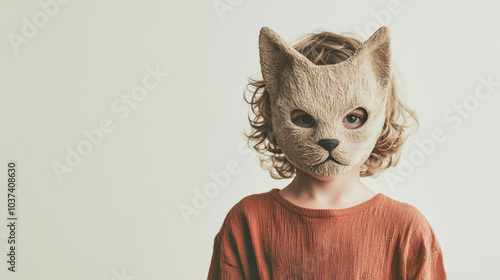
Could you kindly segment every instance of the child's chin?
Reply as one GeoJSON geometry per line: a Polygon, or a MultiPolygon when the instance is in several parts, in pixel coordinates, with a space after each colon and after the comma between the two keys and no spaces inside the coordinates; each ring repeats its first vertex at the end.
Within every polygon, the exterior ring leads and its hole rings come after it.
{"type": "Polygon", "coordinates": [[[343,175],[347,173],[351,170],[352,166],[347,166],[341,165],[331,162],[330,162],[322,166],[318,167],[317,167],[312,170],[308,173],[312,176],[320,180],[327,180],[332,178],[336,176],[343,175]]]}

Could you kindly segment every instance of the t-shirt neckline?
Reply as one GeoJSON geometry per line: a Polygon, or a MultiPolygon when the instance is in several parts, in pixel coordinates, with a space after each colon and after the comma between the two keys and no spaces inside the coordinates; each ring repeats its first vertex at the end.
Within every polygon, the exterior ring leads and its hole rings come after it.
{"type": "Polygon", "coordinates": [[[350,215],[363,211],[370,208],[379,203],[385,198],[385,195],[381,193],[376,194],[375,196],[368,200],[356,205],[347,208],[335,209],[323,209],[307,208],[299,206],[291,202],[278,193],[280,189],[274,188],[269,191],[270,195],[278,202],[286,208],[291,211],[297,214],[305,216],[314,217],[332,217],[350,215]]]}

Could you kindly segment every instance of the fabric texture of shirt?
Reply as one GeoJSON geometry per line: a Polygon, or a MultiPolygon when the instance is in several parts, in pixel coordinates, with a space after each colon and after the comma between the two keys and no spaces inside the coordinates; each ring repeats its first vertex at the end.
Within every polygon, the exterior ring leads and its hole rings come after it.
{"type": "Polygon", "coordinates": [[[340,209],[317,209],[300,207],[284,198],[276,187],[267,192],[246,196],[231,208],[214,240],[213,251],[207,279],[248,279],[368,279],[372,280],[407,279],[426,279],[437,280],[446,279],[441,248],[432,228],[422,213],[414,206],[391,198],[381,193],[362,203],[351,207],[340,209]]]}

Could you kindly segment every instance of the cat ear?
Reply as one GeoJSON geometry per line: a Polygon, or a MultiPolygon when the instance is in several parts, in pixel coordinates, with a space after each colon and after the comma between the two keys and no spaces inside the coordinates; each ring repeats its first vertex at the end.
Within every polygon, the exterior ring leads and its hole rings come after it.
{"type": "Polygon", "coordinates": [[[351,57],[353,63],[369,63],[369,65],[374,72],[380,85],[385,89],[389,84],[391,77],[391,62],[390,35],[388,27],[382,26],[372,34],[356,51],[351,57]]]}
{"type": "Polygon", "coordinates": [[[268,27],[261,27],[259,35],[259,52],[262,75],[265,81],[267,88],[273,93],[277,92],[281,83],[283,70],[292,66],[307,67],[315,66],[314,64],[292,47],[282,38],[278,34],[268,27]]]}

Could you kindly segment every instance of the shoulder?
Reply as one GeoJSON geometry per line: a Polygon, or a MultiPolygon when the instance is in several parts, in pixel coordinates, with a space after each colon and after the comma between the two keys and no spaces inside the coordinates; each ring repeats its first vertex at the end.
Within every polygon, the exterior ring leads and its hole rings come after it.
{"type": "Polygon", "coordinates": [[[269,206],[269,201],[270,203],[271,199],[270,191],[266,192],[265,192],[248,195],[241,199],[234,207],[237,208],[241,211],[246,212],[250,211],[254,211],[263,207],[269,206]]]}
{"type": "Polygon", "coordinates": [[[393,209],[401,211],[398,215],[402,219],[398,227],[399,231],[397,235],[398,241],[395,249],[398,255],[405,268],[403,270],[406,276],[401,278],[408,279],[446,279],[446,274],[443,262],[443,255],[440,243],[437,238],[432,227],[422,212],[416,207],[410,204],[392,199],[393,209]]]}
{"type": "Polygon", "coordinates": [[[393,220],[398,221],[402,224],[406,226],[415,228],[415,227],[419,228],[423,226],[427,226],[428,222],[426,218],[422,212],[416,207],[408,203],[397,200],[390,197],[386,195],[386,200],[383,208],[384,214],[390,216],[393,220]]]}
{"type": "Polygon", "coordinates": [[[401,241],[404,243],[414,244],[411,246],[416,246],[419,244],[423,244],[432,248],[436,249],[440,247],[433,229],[428,220],[418,208],[410,204],[388,197],[387,202],[386,209],[391,216],[392,224],[396,227],[400,234],[401,241]]]}
{"type": "Polygon", "coordinates": [[[247,225],[260,217],[260,218],[267,213],[271,204],[271,201],[269,192],[260,193],[248,195],[239,200],[228,212],[225,218],[222,228],[224,230],[235,230],[235,227],[240,227],[247,225]]]}
{"type": "Polygon", "coordinates": [[[235,219],[250,218],[255,215],[259,212],[265,211],[269,208],[271,200],[270,192],[263,192],[261,193],[251,194],[246,196],[241,199],[232,207],[228,213],[228,217],[235,219]]]}

